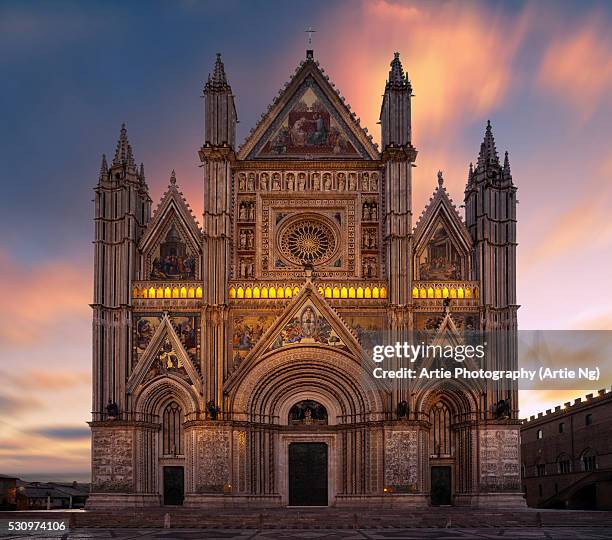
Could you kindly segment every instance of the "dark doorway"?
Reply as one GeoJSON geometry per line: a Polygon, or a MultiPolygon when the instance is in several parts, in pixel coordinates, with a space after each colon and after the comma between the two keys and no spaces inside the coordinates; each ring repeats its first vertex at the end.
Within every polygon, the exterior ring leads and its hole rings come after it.
{"type": "Polygon", "coordinates": [[[289,506],[328,506],[328,477],[327,473],[328,463],[328,449],[326,443],[290,443],[289,448],[289,506]]]}
{"type": "Polygon", "coordinates": [[[164,490],[163,505],[182,505],[184,497],[184,468],[181,466],[167,466],[163,468],[163,486],[164,490]]]}
{"type": "Polygon", "coordinates": [[[435,506],[446,505],[451,505],[451,466],[431,466],[431,504],[435,506]]]}

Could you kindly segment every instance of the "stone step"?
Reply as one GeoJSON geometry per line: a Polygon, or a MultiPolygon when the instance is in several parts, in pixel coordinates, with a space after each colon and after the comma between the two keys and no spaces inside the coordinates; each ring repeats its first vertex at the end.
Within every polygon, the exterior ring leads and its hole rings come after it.
{"type": "Polygon", "coordinates": [[[240,509],[205,510],[186,508],[153,508],[149,509],[127,510],[114,512],[102,511],[4,512],[2,518],[33,519],[69,519],[77,527],[105,528],[128,527],[163,528],[165,513],[170,514],[172,527],[199,528],[231,528],[236,529],[283,528],[312,529],[339,528],[418,528],[539,527],[574,527],[579,526],[602,527],[612,527],[612,512],[599,512],[552,510],[538,511],[531,509],[519,511],[483,511],[475,509],[435,508],[420,511],[400,512],[388,510],[375,511],[363,509],[339,510],[331,508],[298,510],[294,509],[275,509],[263,511],[240,509]]]}

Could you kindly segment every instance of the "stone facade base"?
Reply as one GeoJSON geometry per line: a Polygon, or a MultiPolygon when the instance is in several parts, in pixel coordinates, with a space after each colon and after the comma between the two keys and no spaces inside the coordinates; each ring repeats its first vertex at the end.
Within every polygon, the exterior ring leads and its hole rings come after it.
{"type": "Polygon", "coordinates": [[[209,507],[224,508],[257,507],[277,507],[282,505],[281,495],[271,495],[253,496],[247,495],[215,494],[189,493],[185,495],[183,506],[195,508],[205,508],[209,507]]]}
{"type": "Polygon", "coordinates": [[[424,508],[428,506],[428,499],[426,495],[420,494],[412,494],[395,493],[391,494],[386,494],[382,496],[347,496],[337,495],[334,506],[343,507],[361,507],[398,508],[424,508]]]}
{"type": "Polygon", "coordinates": [[[526,507],[526,502],[522,493],[490,493],[476,494],[463,494],[455,495],[453,499],[455,506],[468,506],[474,508],[491,508],[510,509],[508,508],[518,509],[526,507]]]}
{"type": "Polygon", "coordinates": [[[161,505],[161,499],[158,494],[142,493],[91,493],[87,500],[86,509],[90,510],[113,509],[133,508],[144,507],[153,507],[161,505]]]}

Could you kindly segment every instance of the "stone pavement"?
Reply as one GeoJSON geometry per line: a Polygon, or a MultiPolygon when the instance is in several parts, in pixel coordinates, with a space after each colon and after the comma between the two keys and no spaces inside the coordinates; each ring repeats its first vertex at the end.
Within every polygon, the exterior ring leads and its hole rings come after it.
{"type": "Polygon", "coordinates": [[[3,525],[10,520],[19,521],[63,520],[74,527],[67,532],[53,535],[0,533],[0,540],[30,538],[143,540],[155,539],[174,540],[222,540],[226,539],[259,540],[332,540],[471,539],[510,539],[514,540],[557,539],[612,539],[612,512],[602,511],[472,509],[453,507],[416,510],[381,508],[344,508],[206,509],[164,508],[110,511],[32,511],[0,513],[0,521],[3,525]],[[163,528],[166,519],[170,520],[171,528],[163,528]]]}
{"type": "MultiPolygon", "coordinates": [[[[580,539],[609,540],[612,536],[612,529],[603,527],[508,528],[489,528],[464,529],[416,528],[369,529],[349,530],[335,529],[313,530],[277,529],[260,531],[229,529],[220,530],[204,529],[178,529],[174,530],[154,529],[81,529],[61,535],[43,537],[66,540],[108,539],[119,540],[225,540],[239,539],[244,540],[412,540],[431,540],[435,539],[454,540],[498,540],[502,539],[517,540],[576,540],[580,539]]],[[[20,540],[27,538],[44,538],[40,535],[0,535],[1,539],[20,540]]]]}

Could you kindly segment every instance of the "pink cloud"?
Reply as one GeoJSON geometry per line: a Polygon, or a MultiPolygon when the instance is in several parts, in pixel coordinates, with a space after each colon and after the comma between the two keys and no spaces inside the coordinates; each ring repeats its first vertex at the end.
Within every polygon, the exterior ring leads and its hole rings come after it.
{"type": "Polygon", "coordinates": [[[612,94],[612,37],[609,31],[609,21],[599,14],[592,14],[573,30],[559,32],[560,36],[552,41],[545,52],[540,66],[537,83],[540,88],[553,95],[563,102],[569,104],[586,121],[602,102],[609,101],[612,94]]]}
{"type": "Polygon", "coordinates": [[[68,324],[73,320],[85,320],[92,314],[88,304],[91,300],[92,280],[92,269],[85,266],[81,267],[66,261],[48,261],[35,265],[27,266],[12,259],[4,252],[0,250],[0,265],[2,269],[2,280],[0,280],[0,294],[3,299],[3,309],[0,313],[0,338],[4,343],[27,344],[46,335],[52,330],[68,324]]]}

